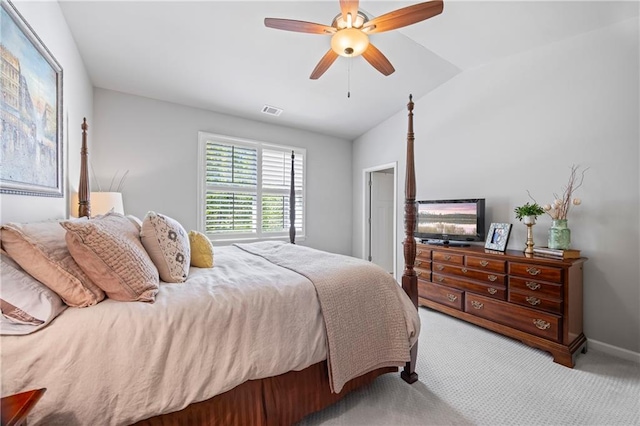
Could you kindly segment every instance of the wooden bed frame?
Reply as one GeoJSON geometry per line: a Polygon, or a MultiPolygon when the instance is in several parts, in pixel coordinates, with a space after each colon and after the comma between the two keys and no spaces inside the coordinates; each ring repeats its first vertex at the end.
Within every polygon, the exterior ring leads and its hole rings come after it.
{"type": "MultiPolygon", "coordinates": [[[[370,383],[381,374],[397,371],[395,367],[377,369],[354,379],[347,383],[339,394],[330,393],[327,365],[324,361],[300,371],[292,371],[279,376],[245,382],[227,392],[215,396],[205,401],[193,403],[179,411],[153,417],[136,423],[136,425],[248,425],[283,425],[292,424],[301,420],[307,415],[320,410],[334,403],[353,390],[370,383]]],[[[417,309],[418,305],[417,276],[414,270],[416,247],[414,236],[416,212],[415,199],[416,188],[414,159],[413,102],[410,94],[408,106],[408,126],[406,154],[405,207],[405,227],[404,252],[405,266],[402,278],[402,287],[417,309]]],[[[87,124],[85,118],[82,125],[81,170],[80,173],[78,217],[91,217],[90,190],[88,175],[87,124]]],[[[295,218],[294,163],[295,155],[292,151],[291,162],[290,216],[290,242],[295,244],[295,218]]],[[[409,383],[413,383],[419,379],[415,370],[418,345],[417,340],[411,351],[410,361],[406,363],[400,377],[409,383]]]]}

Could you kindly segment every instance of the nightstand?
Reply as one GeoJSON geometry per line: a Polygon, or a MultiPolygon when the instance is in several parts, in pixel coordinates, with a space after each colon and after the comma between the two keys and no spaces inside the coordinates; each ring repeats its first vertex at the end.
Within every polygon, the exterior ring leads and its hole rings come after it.
{"type": "Polygon", "coordinates": [[[1,404],[0,408],[1,426],[17,426],[26,425],[26,420],[27,416],[32,409],[45,392],[46,388],[33,390],[1,398],[0,403],[1,404]]]}

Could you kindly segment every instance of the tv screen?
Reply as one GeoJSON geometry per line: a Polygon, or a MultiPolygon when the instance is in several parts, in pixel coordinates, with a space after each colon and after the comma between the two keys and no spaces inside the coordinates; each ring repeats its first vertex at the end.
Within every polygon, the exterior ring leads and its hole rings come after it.
{"type": "MultiPolygon", "coordinates": [[[[485,235],[485,199],[455,199],[453,200],[425,200],[417,202],[417,222],[415,236],[428,243],[447,244],[451,241],[484,241],[485,235]]],[[[450,245],[461,245],[454,243],[450,245]]]]}

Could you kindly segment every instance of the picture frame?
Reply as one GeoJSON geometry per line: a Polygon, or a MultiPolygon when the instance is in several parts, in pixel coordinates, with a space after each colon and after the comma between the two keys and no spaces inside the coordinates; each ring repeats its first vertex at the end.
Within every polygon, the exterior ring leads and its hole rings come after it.
{"type": "Polygon", "coordinates": [[[491,223],[490,227],[487,234],[487,238],[485,242],[485,248],[488,249],[504,252],[506,249],[512,226],[512,223],[491,223]]]}
{"type": "Polygon", "coordinates": [[[0,193],[52,197],[64,197],[63,112],[63,69],[32,28],[9,0],[1,0],[0,17],[2,29],[2,43],[0,47],[0,61],[2,65],[0,107],[0,156],[2,163],[0,170],[0,193]]]}

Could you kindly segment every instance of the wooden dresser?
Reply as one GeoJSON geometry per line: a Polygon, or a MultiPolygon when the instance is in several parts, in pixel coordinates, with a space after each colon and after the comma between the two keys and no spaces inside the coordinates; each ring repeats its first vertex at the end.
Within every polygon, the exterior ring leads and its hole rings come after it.
{"type": "Polygon", "coordinates": [[[557,363],[570,367],[574,366],[575,355],[581,350],[586,353],[586,339],[583,333],[583,265],[587,258],[560,260],[527,255],[519,251],[509,250],[505,253],[488,250],[478,246],[459,248],[418,244],[415,268],[418,278],[419,304],[453,316],[521,341],[531,346],[550,352],[557,363]]]}

